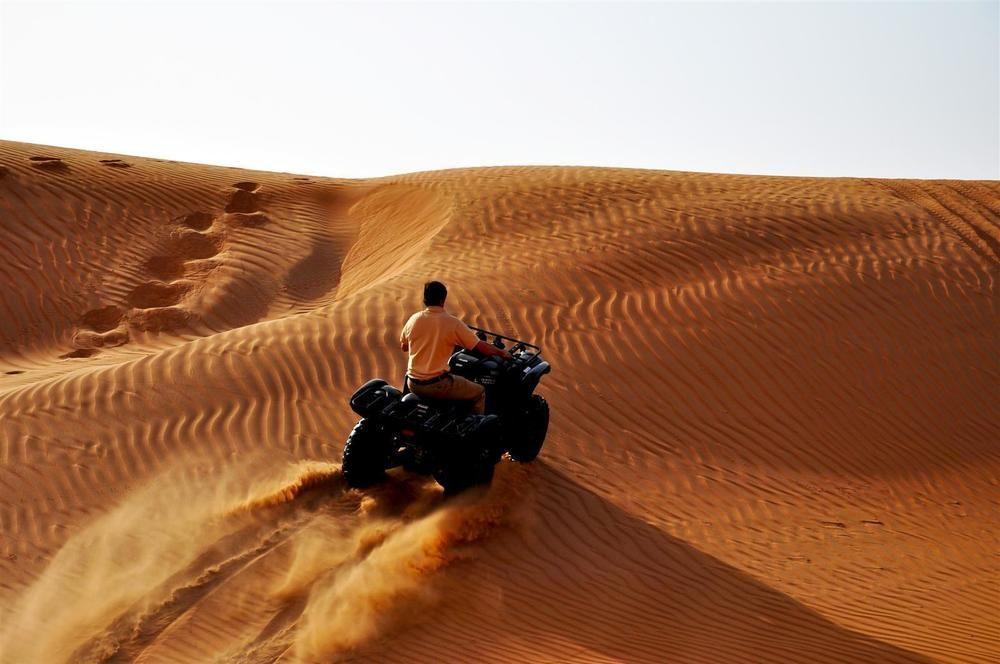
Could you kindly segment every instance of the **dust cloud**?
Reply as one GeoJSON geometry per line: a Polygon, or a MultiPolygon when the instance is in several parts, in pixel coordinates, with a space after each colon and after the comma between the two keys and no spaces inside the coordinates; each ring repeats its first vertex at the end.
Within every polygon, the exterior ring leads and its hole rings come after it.
{"type": "Polygon", "coordinates": [[[266,556],[260,543],[288,527],[282,554],[272,556],[279,571],[276,582],[264,591],[274,616],[288,615],[287,622],[269,638],[231,650],[228,657],[247,662],[280,654],[299,661],[313,661],[355,648],[407,620],[435,600],[431,575],[450,564],[473,554],[470,546],[510,519],[519,470],[511,468],[503,485],[445,500],[435,483],[418,478],[363,493],[342,487],[338,465],[318,462],[256,463],[238,465],[220,477],[206,478],[190,471],[190,465],[163,473],[71,537],[36,581],[22,595],[10,621],[0,632],[0,662],[98,661],[135,652],[170,624],[174,604],[185,591],[207,583],[228,561],[266,556]],[[327,492],[308,507],[294,504],[310,488],[323,485],[327,492]]]}

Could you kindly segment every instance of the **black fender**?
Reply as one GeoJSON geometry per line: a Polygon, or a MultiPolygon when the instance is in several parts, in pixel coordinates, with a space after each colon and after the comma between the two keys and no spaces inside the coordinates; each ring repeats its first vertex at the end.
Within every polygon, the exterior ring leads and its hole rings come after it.
{"type": "Polygon", "coordinates": [[[363,417],[370,417],[381,411],[392,401],[401,398],[401,392],[383,379],[373,379],[368,381],[355,391],[350,400],[352,410],[363,417]]]}

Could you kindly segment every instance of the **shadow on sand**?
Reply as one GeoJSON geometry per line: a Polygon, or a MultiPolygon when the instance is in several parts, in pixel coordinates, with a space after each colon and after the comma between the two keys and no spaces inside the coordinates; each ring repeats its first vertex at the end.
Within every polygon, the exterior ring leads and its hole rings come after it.
{"type": "Polygon", "coordinates": [[[355,654],[365,658],[384,648],[394,655],[432,653],[444,631],[468,639],[469,654],[479,660],[535,658],[604,659],[633,662],[696,661],[807,661],[924,662],[930,659],[837,625],[800,602],[618,508],[553,467],[539,461],[527,475],[524,495],[532,503],[517,526],[485,542],[473,563],[452,568],[440,580],[440,597],[447,597],[426,618],[355,654]],[[503,652],[492,650],[501,643],[503,652]]]}

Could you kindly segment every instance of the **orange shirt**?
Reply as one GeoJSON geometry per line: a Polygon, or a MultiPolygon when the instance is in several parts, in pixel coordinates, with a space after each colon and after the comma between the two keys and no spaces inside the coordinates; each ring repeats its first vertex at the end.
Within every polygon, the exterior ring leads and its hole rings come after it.
{"type": "Polygon", "coordinates": [[[409,355],[407,373],[410,377],[420,380],[426,380],[442,374],[448,370],[448,361],[457,345],[470,350],[479,340],[474,331],[458,318],[448,313],[440,306],[431,306],[412,315],[404,326],[400,336],[400,343],[408,343],[409,355]]]}

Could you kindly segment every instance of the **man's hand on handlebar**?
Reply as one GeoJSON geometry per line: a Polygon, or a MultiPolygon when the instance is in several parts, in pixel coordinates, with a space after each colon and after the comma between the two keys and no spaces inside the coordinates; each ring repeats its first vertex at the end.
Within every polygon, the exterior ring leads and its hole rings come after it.
{"type": "Polygon", "coordinates": [[[492,356],[499,357],[506,360],[512,359],[513,355],[505,349],[499,348],[490,343],[480,340],[474,348],[474,350],[486,356],[492,356]]]}

